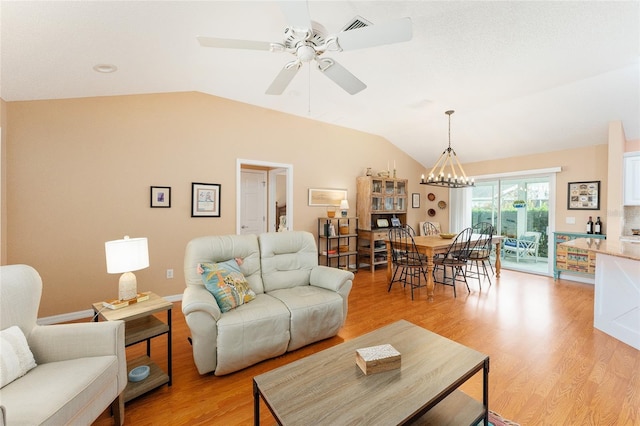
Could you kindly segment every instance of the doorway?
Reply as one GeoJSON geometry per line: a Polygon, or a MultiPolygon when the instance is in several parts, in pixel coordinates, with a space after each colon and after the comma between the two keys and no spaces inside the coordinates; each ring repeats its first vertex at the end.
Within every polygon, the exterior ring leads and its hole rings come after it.
{"type": "Polygon", "coordinates": [[[496,230],[496,234],[503,236],[501,258],[502,268],[546,275],[551,275],[552,263],[548,260],[553,258],[550,248],[550,223],[553,223],[555,175],[534,175],[510,176],[476,181],[476,186],[472,188],[471,213],[471,223],[490,222],[496,230]]]}
{"type": "Polygon", "coordinates": [[[256,227],[249,222],[249,217],[260,220],[263,218],[264,227],[259,228],[269,232],[276,231],[277,216],[276,203],[280,200],[278,207],[284,214],[288,230],[293,230],[293,165],[289,164],[268,162],[259,160],[237,159],[236,176],[236,234],[254,233],[256,227]],[[254,187],[259,183],[262,187],[265,203],[260,203],[253,198],[260,195],[254,195],[256,190],[261,188],[254,187]],[[264,174],[262,182],[255,182],[250,186],[243,183],[246,178],[252,177],[257,179],[256,174],[264,174]],[[256,209],[252,211],[250,215],[246,215],[247,208],[256,209]],[[285,199],[284,206],[281,201],[285,199]]]}

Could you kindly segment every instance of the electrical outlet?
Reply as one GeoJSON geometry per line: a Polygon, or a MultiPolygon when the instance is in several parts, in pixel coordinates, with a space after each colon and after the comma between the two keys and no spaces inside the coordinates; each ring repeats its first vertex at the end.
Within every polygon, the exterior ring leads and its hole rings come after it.
{"type": "Polygon", "coordinates": [[[174,277],[173,273],[174,273],[173,269],[167,269],[166,272],[166,278],[168,279],[172,279],[174,277]]]}
{"type": "Polygon", "coordinates": [[[575,224],[576,222],[576,221],[575,217],[566,217],[566,223],[569,224],[575,224]]]}

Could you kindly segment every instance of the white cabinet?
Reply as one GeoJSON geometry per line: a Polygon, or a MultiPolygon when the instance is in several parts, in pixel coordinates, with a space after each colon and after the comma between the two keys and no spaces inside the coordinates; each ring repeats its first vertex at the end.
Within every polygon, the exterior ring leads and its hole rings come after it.
{"type": "Polygon", "coordinates": [[[640,152],[634,152],[632,153],[626,153],[624,159],[624,205],[631,206],[640,205],[640,152]]]}

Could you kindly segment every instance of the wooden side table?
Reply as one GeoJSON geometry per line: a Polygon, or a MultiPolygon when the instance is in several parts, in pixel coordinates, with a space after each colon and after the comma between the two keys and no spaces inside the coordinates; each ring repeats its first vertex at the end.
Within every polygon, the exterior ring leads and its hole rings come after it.
{"type": "Polygon", "coordinates": [[[97,302],[93,304],[94,315],[95,321],[99,321],[99,316],[108,321],[125,320],[125,347],[146,341],[147,345],[147,354],[127,362],[127,371],[142,365],[148,365],[150,369],[149,377],[139,382],[128,382],[124,392],[125,403],[149,391],[165,384],[172,385],[172,344],[171,319],[172,303],[153,293],[150,293],[150,298],[145,301],[132,304],[123,308],[114,310],[103,307],[102,302],[97,302]],[[167,373],[151,360],[151,339],[167,333],[167,373]],[[157,318],[153,314],[167,310],[167,319],[166,323],[157,318]]]}

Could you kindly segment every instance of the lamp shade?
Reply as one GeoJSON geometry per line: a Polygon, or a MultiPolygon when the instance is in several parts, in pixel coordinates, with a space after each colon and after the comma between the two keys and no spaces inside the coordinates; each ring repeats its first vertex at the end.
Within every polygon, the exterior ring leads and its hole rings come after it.
{"type": "Polygon", "coordinates": [[[128,272],[140,270],[149,266],[148,245],[147,238],[130,238],[126,235],[124,239],[105,242],[105,247],[107,272],[112,274],[128,272]]]}
{"type": "Polygon", "coordinates": [[[342,199],[340,203],[340,208],[341,210],[345,210],[349,209],[349,204],[347,199],[342,199]]]}

